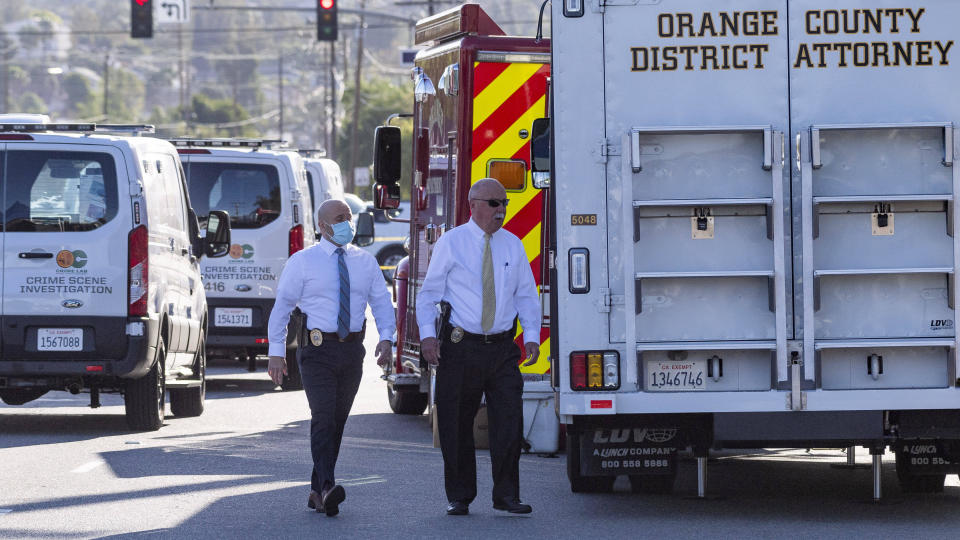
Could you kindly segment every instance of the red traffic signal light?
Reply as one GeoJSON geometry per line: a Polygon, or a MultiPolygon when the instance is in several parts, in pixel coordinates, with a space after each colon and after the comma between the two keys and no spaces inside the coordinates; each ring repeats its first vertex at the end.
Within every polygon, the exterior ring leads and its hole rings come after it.
{"type": "Polygon", "coordinates": [[[317,39],[320,41],[337,41],[337,5],[336,0],[317,0],[317,39]]]}
{"type": "Polygon", "coordinates": [[[153,35],[153,4],[152,0],[130,0],[131,10],[131,38],[151,38],[153,35]]]}

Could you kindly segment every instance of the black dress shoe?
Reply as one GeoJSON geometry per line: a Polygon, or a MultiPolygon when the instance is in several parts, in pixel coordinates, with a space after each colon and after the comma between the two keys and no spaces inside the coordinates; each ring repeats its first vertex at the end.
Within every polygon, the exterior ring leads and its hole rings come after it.
{"type": "Polygon", "coordinates": [[[530,505],[522,503],[519,499],[513,499],[511,500],[500,500],[494,501],[493,506],[494,509],[499,510],[506,511],[510,513],[521,514],[532,513],[532,508],[530,505]]]}
{"type": "Polygon", "coordinates": [[[322,500],[320,494],[313,490],[311,490],[308,499],[308,508],[314,509],[319,513],[324,511],[322,500]]]}
{"type": "Polygon", "coordinates": [[[451,501],[448,505],[446,511],[448,515],[465,515],[469,514],[469,509],[467,504],[463,502],[459,501],[451,501]]]}
{"type": "Polygon", "coordinates": [[[345,499],[345,492],[343,487],[339,485],[335,485],[323,493],[321,500],[324,511],[326,515],[331,517],[337,515],[339,512],[339,506],[345,499]]]}

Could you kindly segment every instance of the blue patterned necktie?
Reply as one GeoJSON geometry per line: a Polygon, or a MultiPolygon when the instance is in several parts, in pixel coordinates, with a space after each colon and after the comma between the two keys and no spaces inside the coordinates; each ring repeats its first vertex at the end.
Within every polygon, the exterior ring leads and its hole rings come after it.
{"type": "Polygon", "coordinates": [[[350,280],[345,258],[345,253],[342,247],[335,250],[338,255],[339,281],[339,292],[340,290],[337,334],[342,339],[348,335],[350,330],[350,280]]]}

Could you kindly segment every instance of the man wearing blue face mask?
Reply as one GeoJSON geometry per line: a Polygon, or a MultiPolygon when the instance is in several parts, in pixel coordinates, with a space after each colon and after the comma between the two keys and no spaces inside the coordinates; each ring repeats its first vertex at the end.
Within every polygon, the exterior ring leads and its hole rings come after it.
{"type": "Polygon", "coordinates": [[[344,202],[332,199],[324,202],[318,210],[318,222],[323,239],[312,247],[299,251],[289,258],[279,280],[276,299],[269,321],[269,361],[268,372],[275,383],[280,385],[287,370],[285,359],[286,332],[291,311],[298,305],[306,318],[306,329],[299,344],[298,359],[303,385],[311,411],[311,451],[314,464],[307,507],[335,516],[345,498],[344,488],[335,483],[334,471],[346,421],[360,383],[364,356],[365,313],[368,302],[372,309],[380,339],[375,352],[378,364],[384,366],[392,360],[392,339],[396,325],[394,308],[381,270],[374,256],[351,244],[354,234],[351,211],[344,202]]]}

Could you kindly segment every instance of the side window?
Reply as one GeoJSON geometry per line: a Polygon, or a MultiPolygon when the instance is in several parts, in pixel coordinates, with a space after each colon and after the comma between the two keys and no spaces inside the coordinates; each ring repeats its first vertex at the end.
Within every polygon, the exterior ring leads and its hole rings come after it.
{"type": "Polygon", "coordinates": [[[178,174],[178,169],[176,160],[170,154],[159,154],[154,156],[156,162],[159,166],[160,174],[160,179],[163,184],[166,198],[166,205],[167,209],[170,214],[170,225],[179,230],[186,231],[186,196],[182,190],[181,183],[178,174]]]}
{"type": "Polygon", "coordinates": [[[94,230],[108,222],[118,214],[117,176],[114,159],[109,154],[101,153],[50,151],[8,151],[5,174],[6,193],[4,217],[6,232],[77,232],[94,230]]]}
{"type": "MultiPolygon", "coordinates": [[[[243,163],[191,162],[187,171],[191,204],[201,220],[212,210],[224,210],[230,215],[231,229],[253,229],[265,226],[278,218],[281,211],[281,193],[278,170],[275,166],[243,163]]],[[[205,221],[200,227],[205,227],[205,221]]]]}

